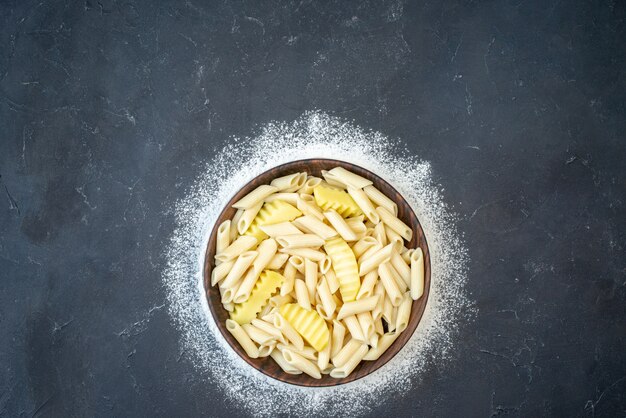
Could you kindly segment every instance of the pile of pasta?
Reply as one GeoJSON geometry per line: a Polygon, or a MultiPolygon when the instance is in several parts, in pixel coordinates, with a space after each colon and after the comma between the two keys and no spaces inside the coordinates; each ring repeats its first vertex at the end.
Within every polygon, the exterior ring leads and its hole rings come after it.
{"type": "Polygon", "coordinates": [[[216,237],[215,267],[212,272],[211,285],[218,286],[223,306],[231,314],[225,326],[251,358],[271,356],[286,373],[308,375],[319,380],[325,373],[334,378],[345,378],[363,361],[376,361],[407,327],[413,301],[420,298],[424,291],[424,262],[421,248],[408,249],[405,244],[411,241],[413,230],[397,217],[398,205],[373,186],[371,181],[341,167],[322,171],[322,178],[295,173],[274,179],[269,185],[261,185],[233,205],[237,210],[233,218],[219,225],[216,237]]]}

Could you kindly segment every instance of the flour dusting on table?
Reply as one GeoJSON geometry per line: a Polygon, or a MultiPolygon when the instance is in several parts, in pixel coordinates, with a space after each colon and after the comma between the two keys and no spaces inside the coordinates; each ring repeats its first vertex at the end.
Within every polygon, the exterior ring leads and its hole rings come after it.
{"type": "Polygon", "coordinates": [[[422,373],[428,369],[442,371],[448,360],[448,353],[457,337],[459,327],[468,321],[472,308],[465,291],[467,255],[455,224],[456,219],[444,202],[440,186],[433,183],[430,165],[409,153],[401,142],[387,138],[380,133],[367,131],[321,112],[309,112],[293,123],[272,123],[264,126],[259,135],[251,138],[235,138],[208,163],[203,173],[189,188],[188,196],[176,204],[175,211],[177,223],[166,253],[168,263],[163,275],[168,301],[168,311],[175,325],[180,331],[182,348],[188,353],[199,375],[220,388],[227,403],[241,407],[244,413],[260,416],[271,416],[279,414],[308,415],[366,414],[390,397],[397,397],[420,385],[422,373]],[[431,254],[431,288],[425,312],[414,334],[401,351],[388,363],[370,375],[348,384],[325,388],[306,388],[279,382],[260,373],[246,363],[232,350],[215,325],[205,298],[202,282],[204,254],[210,232],[225,203],[244,185],[262,172],[286,162],[314,157],[324,157],[347,161],[373,171],[394,186],[414,209],[424,230],[431,254]]]}

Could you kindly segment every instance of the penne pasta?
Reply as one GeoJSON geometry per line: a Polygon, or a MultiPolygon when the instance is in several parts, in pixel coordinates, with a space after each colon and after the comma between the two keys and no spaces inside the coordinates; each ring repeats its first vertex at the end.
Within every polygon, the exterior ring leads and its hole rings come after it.
{"type": "Polygon", "coordinates": [[[262,201],[249,208],[244,210],[243,214],[239,220],[237,224],[237,230],[239,234],[244,234],[248,229],[257,215],[263,205],[262,201]]]}
{"type": "Polygon", "coordinates": [[[286,349],[282,351],[283,358],[292,366],[300,370],[306,374],[316,379],[321,379],[321,374],[316,364],[312,363],[311,361],[306,359],[300,355],[289,349],[286,349]]]}
{"type": "Polygon", "coordinates": [[[363,335],[362,330],[357,318],[353,315],[354,316],[349,316],[343,319],[343,323],[350,333],[353,339],[363,343],[366,342],[365,336],[363,335]]]}
{"type": "Polygon", "coordinates": [[[395,319],[396,327],[395,325],[396,332],[401,332],[405,330],[408,325],[409,320],[413,301],[410,296],[409,292],[406,292],[403,297],[403,299],[399,306],[397,311],[397,315],[395,319]]]}
{"type": "MultiPolygon", "coordinates": [[[[257,248],[257,255],[252,264],[252,266],[245,275],[234,296],[233,301],[236,303],[241,303],[247,300],[257,280],[262,272],[266,267],[276,253],[277,247],[276,243],[273,239],[263,240],[257,248]]],[[[233,268],[234,271],[235,266],[233,268]]]]}
{"type": "Polygon", "coordinates": [[[395,245],[395,250],[399,253],[401,253],[402,248],[404,248],[404,241],[403,239],[398,233],[387,226],[383,224],[384,225],[384,229],[387,240],[390,243],[394,243],[395,245]]]}
{"type": "Polygon", "coordinates": [[[366,274],[363,279],[358,293],[356,299],[358,300],[369,297],[373,295],[374,287],[378,280],[378,270],[373,270],[366,274]]]}
{"type": "Polygon", "coordinates": [[[375,252],[369,257],[365,259],[360,263],[359,274],[361,276],[363,276],[381,265],[388,262],[391,258],[392,253],[393,249],[393,244],[390,244],[375,252]]]}
{"type": "Polygon", "coordinates": [[[308,176],[306,172],[302,172],[297,174],[299,175],[299,176],[296,184],[289,188],[284,190],[284,192],[295,192],[300,189],[304,185],[306,181],[308,176]]]}
{"type": "Polygon", "coordinates": [[[347,317],[358,314],[364,312],[372,311],[378,303],[379,298],[378,294],[373,296],[367,297],[362,299],[351,302],[345,302],[340,309],[337,315],[337,319],[341,320],[347,317]]]}
{"type": "Polygon", "coordinates": [[[408,249],[405,247],[404,246],[402,253],[401,251],[401,255],[404,261],[409,265],[411,265],[411,256],[415,250],[416,249],[408,249]]]}
{"type": "Polygon", "coordinates": [[[363,358],[363,360],[368,361],[373,361],[378,360],[383,353],[390,347],[400,334],[399,332],[391,332],[383,335],[378,339],[378,343],[376,348],[371,348],[363,358]]]}
{"type": "Polygon", "coordinates": [[[307,248],[318,248],[324,244],[325,240],[316,235],[312,234],[306,234],[298,233],[300,234],[286,235],[276,237],[276,241],[283,247],[288,249],[307,248]]]}
{"type": "Polygon", "coordinates": [[[309,360],[316,361],[317,357],[315,349],[309,346],[305,346],[302,350],[297,349],[296,347],[290,344],[286,344],[278,343],[277,348],[282,351],[287,349],[296,353],[309,360]]]}
{"type": "Polygon", "coordinates": [[[306,285],[303,280],[297,279],[295,282],[296,299],[299,305],[303,308],[307,310],[311,310],[311,303],[309,293],[306,285]]]}
{"type": "Polygon", "coordinates": [[[393,306],[398,306],[401,302],[402,298],[402,294],[397,285],[396,280],[392,277],[391,266],[387,263],[383,263],[378,267],[378,271],[381,282],[383,285],[386,293],[389,297],[391,301],[393,306]]]}
{"type": "Polygon", "coordinates": [[[344,378],[351,374],[352,372],[361,361],[368,352],[368,346],[365,344],[361,344],[355,351],[347,362],[343,365],[334,369],[330,372],[330,376],[336,378],[344,378]]]}
{"type": "Polygon", "coordinates": [[[345,328],[343,324],[337,320],[333,320],[331,342],[331,352],[330,357],[333,358],[336,356],[343,347],[343,343],[345,336],[345,328]]]}
{"type": "Polygon", "coordinates": [[[321,221],[324,219],[323,213],[321,209],[317,205],[311,195],[306,194],[302,194],[298,196],[296,207],[303,213],[308,216],[314,217],[321,221]]]}
{"type": "Polygon", "coordinates": [[[358,258],[365,253],[365,251],[378,243],[376,239],[370,236],[365,236],[359,240],[353,245],[352,250],[356,258],[358,258]]]}
{"type": "Polygon", "coordinates": [[[259,354],[259,350],[251,339],[241,326],[236,322],[232,320],[228,319],[226,322],[226,327],[227,329],[239,343],[249,357],[254,358],[258,358],[259,354]]]}
{"type": "Polygon", "coordinates": [[[215,249],[215,253],[218,254],[224,251],[230,244],[230,234],[231,222],[230,220],[226,220],[219,226],[217,232],[215,249]]]}
{"type": "Polygon", "coordinates": [[[424,291],[424,261],[422,249],[419,246],[411,255],[411,282],[410,280],[411,297],[413,300],[417,300],[423,295],[424,291]]]}
{"type": "Polygon", "coordinates": [[[274,179],[270,184],[270,186],[274,186],[278,192],[293,188],[298,186],[302,188],[302,184],[299,185],[300,182],[305,183],[302,179],[301,173],[295,173],[288,175],[274,179]]]}
{"type": "MultiPolygon", "coordinates": [[[[324,178],[325,182],[329,185],[338,189],[338,190],[342,190],[346,188],[347,186],[346,184],[342,182],[337,178],[336,174],[330,172],[326,170],[322,170],[321,173],[324,178]]],[[[320,185],[324,185],[323,181],[320,185]]]]}
{"type": "Polygon", "coordinates": [[[391,264],[396,272],[398,273],[400,277],[404,282],[407,287],[411,285],[411,271],[410,267],[406,264],[399,253],[394,249],[390,260],[391,264]]]}
{"type": "MultiPolygon", "coordinates": [[[[338,183],[358,189],[361,189],[370,185],[372,185],[372,181],[365,178],[349,171],[342,167],[335,167],[326,173],[335,179],[338,183]]],[[[327,181],[329,180],[325,177],[327,181]]]]}
{"type": "Polygon", "coordinates": [[[306,258],[318,262],[323,261],[326,256],[323,252],[310,248],[283,248],[279,250],[279,251],[304,259],[306,258]]]}
{"type": "Polygon", "coordinates": [[[320,184],[322,180],[320,178],[311,176],[313,177],[307,177],[305,184],[296,192],[299,194],[312,194],[315,187],[316,187],[320,184]]]}
{"type": "Polygon", "coordinates": [[[324,215],[329,222],[341,237],[343,239],[346,241],[356,241],[358,238],[357,234],[351,229],[342,216],[337,213],[336,211],[331,209],[331,210],[324,212],[324,215]]]}
{"type": "Polygon", "coordinates": [[[268,196],[278,191],[276,187],[269,185],[259,185],[256,189],[249,193],[241,199],[234,203],[232,207],[239,209],[247,209],[252,207],[262,201],[268,196]]]}
{"type": "Polygon", "coordinates": [[[247,251],[256,245],[257,245],[257,240],[255,237],[247,236],[240,236],[233,242],[223,251],[215,256],[215,259],[223,262],[231,260],[237,257],[241,254],[247,251]]]}
{"type": "Polygon", "coordinates": [[[291,263],[287,263],[284,269],[283,275],[285,279],[281,285],[280,296],[286,296],[290,294],[294,288],[295,284],[295,280],[297,271],[296,267],[291,263]]]}
{"type": "Polygon", "coordinates": [[[375,332],[374,326],[374,322],[372,316],[370,312],[361,312],[356,315],[358,321],[363,333],[365,339],[368,341],[372,338],[371,337],[375,332]]]}
{"type": "Polygon", "coordinates": [[[339,290],[340,286],[339,282],[336,276],[336,274],[331,264],[331,267],[324,275],[326,279],[331,293],[334,294],[339,290]]]}
{"type": "Polygon", "coordinates": [[[241,326],[248,336],[255,342],[260,345],[267,345],[275,339],[271,335],[261,330],[255,326],[251,324],[243,324],[241,326]]]}
{"type": "Polygon", "coordinates": [[[318,267],[316,263],[308,259],[305,259],[305,282],[309,295],[310,300],[315,300],[315,292],[317,285],[317,275],[318,267]]]}
{"type": "Polygon", "coordinates": [[[372,185],[368,185],[362,189],[374,205],[383,207],[387,209],[391,213],[396,217],[398,213],[398,209],[397,204],[390,199],[372,185]]]}
{"type": "Polygon", "coordinates": [[[227,289],[227,293],[223,294],[222,300],[226,302],[234,301],[233,300],[236,291],[235,287],[240,281],[244,273],[252,263],[259,253],[256,251],[249,251],[240,255],[235,262],[231,270],[221,284],[221,288],[227,289]]]}
{"type": "MultiPolygon", "coordinates": [[[[327,281],[325,278],[322,278],[317,288],[317,292],[320,298],[323,308],[325,316],[331,318],[334,313],[336,308],[336,304],[329,289],[327,281]]],[[[340,317],[336,319],[341,319],[340,317]]]]}
{"type": "Polygon", "coordinates": [[[274,319],[273,324],[284,336],[288,340],[299,350],[302,351],[304,348],[304,342],[302,338],[292,326],[289,322],[284,319],[280,313],[274,314],[274,319]]]}
{"type": "Polygon", "coordinates": [[[329,256],[325,256],[323,260],[319,261],[319,269],[320,273],[325,274],[330,270],[331,266],[331,260],[329,256]]]}
{"type": "Polygon", "coordinates": [[[384,330],[382,320],[381,318],[376,319],[378,320],[374,320],[374,325],[375,331],[378,335],[382,335],[384,334],[384,330]]]}
{"type": "Polygon", "coordinates": [[[267,269],[274,270],[278,270],[282,268],[285,264],[289,258],[289,254],[283,253],[276,253],[272,259],[270,261],[267,266],[267,269]]]}
{"type": "Polygon", "coordinates": [[[301,256],[294,255],[289,258],[289,259],[288,263],[292,265],[292,266],[296,268],[296,270],[302,274],[304,274],[305,270],[304,269],[304,260],[301,256]]]}
{"type": "Polygon", "coordinates": [[[413,233],[410,227],[409,227],[392,213],[384,207],[378,206],[376,210],[380,216],[381,221],[386,225],[396,232],[404,239],[410,242],[412,238],[413,233]]]}
{"type": "Polygon", "coordinates": [[[379,224],[380,220],[380,217],[371,201],[369,199],[363,190],[351,187],[348,187],[347,190],[350,195],[365,215],[369,221],[375,224],[379,224]]]}
{"type": "Polygon", "coordinates": [[[294,220],[293,223],[301,230],[307,233],[314,234],[324,240],[327,240],[334,237],[338,235],[337,231],[332,228],[324,223],[316,217],[310,215],[306,215],[301,217],[294,220]]]}
{"type": "Polygon", "coordinates": [[[385,231],[385,226],[383,223],[379,223],[374,227],[373,236],[382,246],[386,246],[388,244],[387,237],[385,231]]]}
{"type": "Polygon", "coordinates": [[[211,286],[215,286],[217,284],[226,277],[231,270],[236,260],[232,260],[227,262],[220,264],[213,269],[211,273],[211,286]]]}
{"type": "Polygon", "coordinates": [[[285,338],[279,329],[272,324],[260,319],[255,318],[251,322],[251,324],[260,330],[272,336],[275,341],[280,341],[285,344],[286,342],[285,338]]]}
{"type": "Polygon", "coordinates": [[[357,218],[346,218],[345,221],[349,228],[356,234],[358,240],[366,236],[366,231],[367,229],[363,221],[357,218]]]}
{"type": "Polygon", "coordinates": [[[265,234],[272,238],[287,235],[292,235],[303,234],[292,222],[282,222],[280,223],[267,225],[263,225],[259,227],[265,234]]]}
{"type": "MultiPolygon", "coordinates": [[[[244,210],[242,209],[238,209],[233,217],[231,221],[230,228],[230,240],[231,244],[237,237],[238,233],[237,227],[239,220],[243,215],[244,210]]],[[[216,255],[220,253],[216,251],[216,255]]]]}
{"type": "Polygon", "coordinates": [[[274,349],[276,345],[277,344],[271,343],[267,345],[261,345],[259,348],[259,358],[268,357],[274,349]]]}
{"type": "Polygon", "coordinates": [[[273,350],[270,355],[283,371],[288,374],[297,375],[302,374],[302,371],[291,365],[285,360],[280,350],[273,350]]]}
{"type": "Polygon", "coordinates": [[[280,200],[288,203],[294,206],[298,205],[297,204],[297,200],[298,194],[296,193],[286,193],[282,192],[284,193],[275,193],[268,196],[264,199],[264,202],[272,202],[278,200],[280,200]]]}
{"type": "Polygon", "coordinates": [[[363,345],[362,342],[352,339],[346,344],[341,349],[336,355],[332,356],[332,362],[335,367],[340,367],[347,363],[354,355],[358,348],[363,345]]]}
{"type": "MultiPolygon", "coordinates": [[[[330,340],[323,350],[319,352],[318,358],[317,361],[318,368],[321,370],[325,370],[329,365],[330,358],[330,354],[332,349],[332,340],[330,340]]],[[[330,331],[332,334],[332,329],[330,331]]]]}
{"type": "Polygon", "coordinates": [[[374,288],[374,295],[379,296],[378,302],[376,306],[372,311],[372,316],[375,321],[381,318],[384,306],[383,305],[385,298],[386,300],[386,294],[383,285],[379,279],[374,288]]]}

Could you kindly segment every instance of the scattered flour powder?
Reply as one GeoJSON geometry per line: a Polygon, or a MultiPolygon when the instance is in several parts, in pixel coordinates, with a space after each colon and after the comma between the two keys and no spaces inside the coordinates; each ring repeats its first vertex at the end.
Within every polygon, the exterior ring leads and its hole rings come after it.
{"type": "Polygon", "coordinates": [[[258,416],[291,415],[329,416],[344,412],[354,416],[366,414],[390,397],[409,393],[410,389],[421,384],[420,376],[428,367],[442,371],[460,325],[468,320],[472,307],[465,292],[467,258],[465,249],[455,226],[455,218],[444,203],[440,188],[432,181],[430,165],[409,154],[401,142],[389,139],[376,132],[367,131],[321,112],[309,112],[293,123],[270,123],[254,138],[237,138],[215,155],[201,175],[189,189],[188,196],[177,203],[175,210],[177,224],[167,248],[168,263],[163,276],[168,298],[168,311],[175,325],[180,331],[182,348],[188,353],[199,375],[221,390],[225,401],[242,409],[242,413],[258,416]],[[373,373],[352,383],[328,388],[305,388],[276,381],[253,369],[232,350],[215,325],[204,296],[202,277],[204,253],[210,232],[224,204],[245,184],[262,172],[286,162],[313,157],[328,157],[353,163],[373,171],[394,186],[412,206],[422,224],[431,252],[431,285],[429,298],[423,318],[411,339],[391,361],[373,373]]]}

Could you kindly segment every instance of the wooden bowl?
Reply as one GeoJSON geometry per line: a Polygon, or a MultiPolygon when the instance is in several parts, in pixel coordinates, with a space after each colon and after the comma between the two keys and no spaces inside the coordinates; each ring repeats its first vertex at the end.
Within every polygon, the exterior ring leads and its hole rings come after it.
{"type": "Polygon", "coordinates": [[[205,254],[204,269],[204,286],[209,307],[219,330],[237,354],[250,365],[266,375],[284,382],[297,385],[315,387],[333,386],[347,383],[368,375],[382,366],[398,353],[413,334],[423,314],[429,294],[431,270],[428,245],[419,221],[408,203],[390,184],[370,171],[346,162],[330,159],[306,159],[287,163],[271,169],[259,175],[235,194],[225,206],[213,227],[205,254]],[[253,359],[248,357],[245,352],[226,328],[225,323],[230,314],[223,308],[218,288],[210,286],[211,271],[214,267],[215,243],[218,226],[224,221],[233,217],[236,211],[231,205],[261,184],[268,184],[275,178],[297,172],[305,172],[321,178],[321,170],[330,170],[338,165],[372,181],[375,187],[393,200],[398,206],[398,217],[411,227],[414,233],[412,240],[407,247],[414,248],[419,245],[423,251],[425,263],[425,287],[423,296],[418,300],[413,302],[410,320],[408,326],[382,356],[377,361],[362,361],[348,377],[341,379],[332,378],[328,375],[322,375],[321,379],[314,379],[305,374],[293,375],[283,372],[271,357],[253,359]]]}

